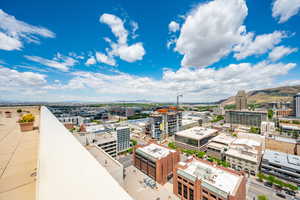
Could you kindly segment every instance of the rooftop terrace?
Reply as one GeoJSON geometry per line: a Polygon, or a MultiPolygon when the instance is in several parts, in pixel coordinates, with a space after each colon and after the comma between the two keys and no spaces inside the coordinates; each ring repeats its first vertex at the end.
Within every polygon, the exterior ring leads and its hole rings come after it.
{"type": "MultiPolygon", "coordinates": [[[[36,174],[38,150],[39,131],[37,129],[27,132],[20,132],[20,128],[16,121],[20,118],[16,111],[17,107],[1,107],[0,112],[11,111],[12,113],[12,118],[5,118],[4,114],[0,115],[0,200],[31,200],[35,199],[36,189],[36,174]]],[[[22,107],[23,110],[29,111],[35,115],[35,126],[39,126],[39,114],[38,107],[22,107]]]]}

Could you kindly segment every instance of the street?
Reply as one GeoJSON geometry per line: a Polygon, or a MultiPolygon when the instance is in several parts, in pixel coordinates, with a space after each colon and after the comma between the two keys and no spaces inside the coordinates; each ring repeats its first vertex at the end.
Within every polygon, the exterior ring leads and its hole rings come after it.
{"type": "Polygon", "coordinates": [[[276,190],[272,188],[266,186],[259,182],[254,179],[256,178],[249,178],[247,184],[247,200],[252,200],[257,199],[257,196],[260,195],[265,195],[270,200],[282,200],[284,199],[291,200],[294,198],[290,196],[284,193],[286,197],[287,198],[282,198],[277,196],[276,194],[276,190]]]}

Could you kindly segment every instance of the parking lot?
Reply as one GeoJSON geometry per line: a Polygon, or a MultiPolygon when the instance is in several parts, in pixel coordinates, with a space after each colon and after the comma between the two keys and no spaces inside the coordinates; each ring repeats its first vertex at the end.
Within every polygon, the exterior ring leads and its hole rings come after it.
{"type": "Polygon", "coordinates": [[[161,185],[157,183],[156,184],[153,188],[153,184],[149,181],[149,177],[133,166],[129,166],[131,167],[126,168],[126,176],[124,182],[124,187],[125,189],[134,199],[139,200],[179,200],[179,198],[173,194],[173,185],[169,182],[168,181],[165,185],[161,185]],[[145,180],[147,180],[151,183],[145,183],[145,180]]]}

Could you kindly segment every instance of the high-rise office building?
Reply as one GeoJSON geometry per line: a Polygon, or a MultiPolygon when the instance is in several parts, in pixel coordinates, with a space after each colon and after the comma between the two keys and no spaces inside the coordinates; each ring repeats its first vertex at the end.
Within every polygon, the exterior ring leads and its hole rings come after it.
{"type": "Polygon", "coordinates": [[[182,124],[182,112],[178,111],[176,107],[168,107],[170,108],[165,108],[159,109],[154,112],[150,115],[151,121],[150,119],[151,127],[151,134],[152,138],[158,139],[162,139],[166,136],[171,136],[175,134],[177,132],[181,130],[182,124]]]}
{"type": "Polygon", "coordinates": [[[299,93],[295,95],[293,99],[293,111],[295,116],[300,118],[300,93],[299,93]]]}
{"type": "Polygon", "coordinates": [[[249,111],[228,110],[225,114],[225,119],[226,123],[229,123],[233,125],[239,125],[250,126],[261,127],[261,122],[263,121],[267,121],[267,112],[261,111],[249,111]]]}
{"type": "Polygon", "coordinates": [[[116,128],[117,136],[117,150],[118,152],[122,152],[130,148],[130,128],[127,126],[123,127],[120,127],[116,128]]]}
{"type": "Polygon", "coordinates": [[[237,111],[238,110],[242,110],[247,109],[247,101],[246,92],[244,90],[240,90],[235,97],[235,102],[237,111]]]}

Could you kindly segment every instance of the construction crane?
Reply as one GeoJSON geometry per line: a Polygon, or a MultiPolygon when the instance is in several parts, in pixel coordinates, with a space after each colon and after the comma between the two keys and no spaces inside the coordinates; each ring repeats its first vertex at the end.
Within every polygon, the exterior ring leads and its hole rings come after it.
{"type": "Polygon", "coordinates": [[[182,96],[184,95],[180,94],[178,95],[177,96],[177,101],[176,106],[178,110],[179,104],[179,97],[184,97],[182,96]]]}

